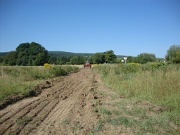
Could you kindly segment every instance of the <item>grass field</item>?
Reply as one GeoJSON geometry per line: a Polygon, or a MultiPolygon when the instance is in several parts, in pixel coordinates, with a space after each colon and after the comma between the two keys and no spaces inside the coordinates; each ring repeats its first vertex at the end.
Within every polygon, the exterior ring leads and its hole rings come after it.
{"type": "Polygon", "coordinates": [[[0,66],[0,101],[2,101],[8,97],[15,94],[16,95],[21,94],[25,96],[29,93],[28,92],[34,88],[34,86],[49,78],[52,78],[60,76],[66,75],[70,72],[72,72],[78,69],[78,67],[74,66],[52,66],[52,68],[49,64],[48,66],[29,66],[25,67],[21,66],[0,66]]]}
{"type": "Polygon", "coordinates": [[[157,66],[147,65],[131,64],[128,64],[124,65],[103,65],[95,67],[94,70],[100,73],[105,84],[119,94],[119,95],[124,96],[131,99],[139,99],[146,100],[158,105],[164,106],[168,108],[168,111],[167,111],[162,114],[164,118],[174,122],[176,125],[180,126],[180,71],[180,65],[171,65],[157,66]]]}
{"type": "MultiPolygon", "coordinates": [[[[114,64],[94,65],[93,68],[94,73],[98,72],[101,76],[105,85],[107,85],[112,93],[107,93],[102,89],[96,89],[95,92],[105,98],[99,99],[94,98],[95,109],[96,114],[102,116],[96,127],[92,130],[91,134],[98,134],[102,131],[105,126],[109,125],[114,127],[115,129],[122,126],[128,128],[132,130],[137,134],[179,134],[180,120],[180,88],[180,65],[158,65],[150,64],[142,65],[133,63],[124,65],[120,64],[114,64]],[[102,100],[111,97],[113,100],[107,104],[102,100]],[[164,110],[156,110],[159,106],[166,109],[164,110]],[[98,105],[99,101],[102,101],[102,105],[98,105]]],[[[15,95],[28,95],[30,90],[32,90],[36,85],[41,83],[45,80],[56,77],[66,75],[70,72],[74,72],[78,69],[83,67],[82,65],[74,66],[51,66],[47,64],[46,66],[34,67],[9,66],[5,67],[1,66],[0,69],[0,102],[10,96],[15,95]]]]}

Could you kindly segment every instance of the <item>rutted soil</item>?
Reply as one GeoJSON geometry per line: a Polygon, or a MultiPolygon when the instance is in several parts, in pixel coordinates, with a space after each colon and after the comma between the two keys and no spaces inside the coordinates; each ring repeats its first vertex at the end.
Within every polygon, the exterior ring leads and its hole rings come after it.
{"type": "Polygon", "coordinates": [[[72,134],[85,134],[91,130],[94,126],[98,120],[96,115],[91,104],[89,104],[88,100],[93,100],[94,96],[94,75],[90,69],[81,69],[78,73],[73,73],[68,76],[61,78],[57,84],[50,88],[44,90],[39,96],[22,100],[14,104],[7,107],[3,110],[0,111],[0,134],[19,134],[24,135],[29,134],[33,135],[36,134],[40,135],[51,134],[55,135],[72,134]],[[71,124],[71,126],[68,125],[71,124]]]}
{"type": "MultiPolygon", "coordinates": [[[[127,113],[129,109],[132,110],[134,105],[142,107],[145,106],[147,109],[149,115],[153,115],[154,111],[149,111],[150,108],[154,108],[155,106],[148,102],[140,101],[141,102],[123,103],[119,103],[122,101],[124,102],[124,97],[119,96],[113,92],[103,85],[99,76],[92,72],[92,70],[88,68],[83,68],[79,72],[70,74],[70,75],[56,79],[56,83],[52,84],[49,88],[43,90],[41,94],[36,97],[27,98],[10,105],[4,109],[0,111],[0,134],[9,135],[14,135],[18,134],[23,135],[73,135],[108,134],[112,134],[116,135],[123,134],[134,134],[134,129],[130,127],[125,126],[122,120],[124,120],[125,124],[132,124],[136,120],[137,122],[140,118],[137,112],[137,117],[132,117],[130,113],[124,114],[121,111],[125,108],[127,113]],[[118,121],[115,118],[117,115],[123,118],[118,121]],[[133,122],[129,123],[127,118],[134,119],[133,122]],[[120,110],[116,110],[120,105],[124,106],[120,110]]],[[[178,130],[177,127],[173,127],[178,130]]]]}
{"type": "Polygon", "coordinates": [[[14,103],[25,98],[37,96],[41,93],[44,89],[49,88],[53,86],[53,82],[55,82],[58,80],[51,79],[50,81],[46,81],[42,84],[38,84],[38,85],[33,88],[35,89],[30,90],[26,95],[20,94],[15,94],[11,95],[5,99],[1,102],[0,103],[0,110],[3,109],[9,105],[14,103]]]}

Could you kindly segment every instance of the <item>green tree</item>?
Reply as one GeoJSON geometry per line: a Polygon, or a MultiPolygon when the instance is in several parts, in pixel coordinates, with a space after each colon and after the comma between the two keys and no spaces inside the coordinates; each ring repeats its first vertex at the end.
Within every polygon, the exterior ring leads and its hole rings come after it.
{"type": "Polygon", "coordinates": [[[138,59],[137,57],[128,56],[127,59],[127,63],[132,63],[133,62],[137,63],[138,62],[137,58],[138,59]]]}
{"type": "Polygon", "coordinates": [[[109,50],[109,51],[104,52],[105,57],[105,61],[108,63],[114,63],[115,62],[117,58],[116,55],[115,55],[113,50],[109,50]]]}
{"type": "Polygon", "coordinates": [[[0,57],[0,63],[3,63],[3,58],[5,57],[1,56],[0,57]]]}
{"type": "Polygon", "coordinates": [[[176,63],[180,63],[180,51],[179,49],[176,53],[176,60],[175,58],[176,63]]]}
{"type": "Polygon", "coordinates": [[[152,62],[156,60],[156,58],[155,54],[147,53],[143,53],[137,56],[137,62],[143,64],[144,64],[148,62],[152,62]]]}
{"type": "Polygon", "coordinates": [[[18,53],[17,64],[20,65],[26,66],[28,65],[30,66],[37,65],[35,66],[42,65],[48,61],[48,53],[46,49],[39,44],[34,42],[30,43],[23,43],[19,45],[16,49],[17,55],[18,53]]]}
{"type": "Polygon", "coordinates": [[[55,64],[57,64],[57,57],[51,56],[50,56],[48,60],[48,63],[55,64]]]}
{"type": "Polygon", "coordinates": [[[105,62],[105,54],[103,53],[97,52],[99,53],[94,53],[96,54],[92,55],[91,59],[92,63],[97,64],[101,64],[105,62]]]}
{"type": "Polygon", "coordinates": [[[171,62],[174,63],[180,63],[180,45],[173,45],[168,49],[166,57],[166,60],[171,62]]]}
{"type": "Polygon", "coordinates": [[[73,64],[83,64],[85,61],[85,57],[81,56],[73,56],[72,58],[71,56],[70,63],[73,64]]]}
{"type": "Polygon", "coordinates": [[[87,59],[83,56],[78,56],[78,64],[84,64],[86,60],[87,59]]]}
{"type": "Polygon", "coordinates": [[[78,57],[77,56],[73,56],[73,58],[72,56],[70,60],[71,64],[76,64],[78,61],[78,57]]]}
{"type": "Polygon", "coordinates": [[[63,65],[68,63],[69,61],[70,63],[70,58],[72,57],[60,56],[62,57],[57,57],[57,64],[63,65]]]}
{"type": "Polygon", "coordinates": [[[17,59],[17,55],[18,57],[17,52],[13,51],[12,51],[10,52],[5,56],[4,57],[4,63],[11,66],[16,65],[17,59]]]}

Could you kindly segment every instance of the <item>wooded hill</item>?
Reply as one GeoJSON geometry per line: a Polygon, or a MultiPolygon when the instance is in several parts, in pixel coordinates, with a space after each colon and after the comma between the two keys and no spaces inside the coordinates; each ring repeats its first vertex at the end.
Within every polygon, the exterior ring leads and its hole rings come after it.
{"type": "MultiPolygon", "coordinates": [[[[64,55],[64,57],[79,56],[91,56],[95,53],[77,53],[62,51],[48,51],[49,56],[58,57],[63,57],[64,55]]],[[[8,54],[10,52],[0,52],[0,56],[4,56],[8,54]]],[[[118,58],[125,57],[125,55],[116,55],[118,58]]]]}
{"type": "Polygon", "coordinates": [[[47,51],[44,47],[37,43],[33,42],[31,43],[23,43],[19,45],[16,49],[16,51],[6,52],[0,52],[0,65],[14,65],[31,66],[35,66],[42,65],[45,63],[50,63],[63,65],[66,64],[82,64],[88,60],[91,63],[95,64],[112,63],[120,63],[124,62],[124,58],[122,57],[127,57],[127,63],[136,63],[145,64],[149,62],[164,62],[165,60],[169,62],[170,63],[180,63],[180,45],[173,45],[167,50],[167,54],[165,58],[156,58],[155,54],[149,53],[142,53],[137,56],[133,56],[115,55],[113,50],[109,50],[105,52],[87,53],[77,53],[61,51],[47,51]]]}
{"type": "Polygon", "coordinates": [[[66,56],[64,57],[77,56],[91,56],[94,54],[92,53],[75,53],[71,52],[59,51],[48,51],[49,56],[59,57],[66,56]]]}
{"type": "Polygon", "coordinates": [[[0,56],[4,56],[8,54],[8,52],[0,52],[0,56]]]}

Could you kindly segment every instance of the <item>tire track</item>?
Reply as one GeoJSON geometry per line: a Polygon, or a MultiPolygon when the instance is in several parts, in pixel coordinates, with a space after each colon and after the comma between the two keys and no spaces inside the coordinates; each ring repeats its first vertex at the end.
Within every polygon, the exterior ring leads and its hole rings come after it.
{"type": "MultiPolygon", "coordinates": [[[[14,130],[14,126],[16,131],[18,128],[15,128],[18,127],[16,126],[21,127],[19,124],[23,123],[23,119],[24,121],[27,120],[22,118],[24,117],[29,113],[30,113],[34,110],[36,110],[36,108],[40,108],[38,107],[44,104],[41,104],[42,102],[36,102],[35,103],[28,106],[15,115],[12,116],[14,117],[9,118],[7,121],[3,122],[0,126],[0,131],[3,131],[2,132],[2,133],[0,132],[1,135],[2,134],[9,132],[7,133],[11,132],[10,133],[12,132],[14,134],[13,132],[15,132],[14,130]]],[[[45,100],[42,101],[45,103],[44,101],[47,101],[45,100]]],[[[42,109],[41,107],[40,109],[42,109]]]]}
{"type": "MultiPolygon", "coordinates": [[[[0,112],[1,119],[0,120],[0,134],[7,134],[18,135],[16,134],[25,135],[32,135],[39,134],[37,135],[43,134],[41,135],[50,134],[65,134],[67,128],[64,128],[63,122],[70,118],[70,117],[75,118],[79,116],[77,109],[81,109],[83,113],[85,112],[83,109],[86,103],[86,97],[89,93],[90,89],[93,85],[93,77],[91,69],[81,69],[79,72],[71,74],[65,77],[58,83],[52,87],[45,90],[38,96],[38,98],[28,102],[28,98],[16,103],[8,108],[6,108],[0,112]],[[12,111],[15,106],[17,108],[13,111],[12,111]],[[73,115],[72,112],[78,113],[73,115]],[[21,102],[24,104],[21,106],[21,102]]],[[[72,134],[74,131],[72,130],[67,132],[72,134]]]]}
{"type": "Polygon", "coordinates": [[[40,111],[36,117],[34,117],[32,121],[27,124],[29,125],[25,125],[25,127],[19,132],[17,133],[21,135],[26,135],[28,134],[34,129],[40,125],[40,123],[44,122],[45,119],[58,103],[59,102],[58,100],[54,100],[54,101],[49,103],[48,105],[43,108],[44,109],[40,111]]]}
{"type": "Polygon", "coordinates": [[[36,134],[40,135],[49,134],[56,134],[58,131],[58,134],[63,134],[63,129],[58,125],[62,125],[63,121],[68,117],[68,115],[74,107],[77,102],[77,100],[79,100],[82,94],[83,93],[84,93],[88,86],[84,86],[81,79],[78,79],[78,77],[73,77],[73,79],[69,81],[73,82],[66,88],[66,91],[64,91],[63,95],[68,97],[67,99],[63,100],[55,107],[54,112],[53,110],[47,119],[40,125],[41,127],[36,131],[34,131],[30,134],[36,134]],[[53,116],[57,116],[58,117],[53,117],[53,116]]]}
{"type": "Polygon", "coordinates": [[[68,111],[71,107],[72,109],[72,106],[73,102],[69,100],[67,101],[63,100],[65,101],[60,102],[56,108],[57,108],[55,112],[54,111],[53,115],[51,114],[50,116],[52,117],[50,117],[44,121],[44,122],[38,130],[34,132],[32,132],[32,135],[35,134],[41,135],[41,134],[43,135],[49,132],[52,133],[53,133],[53,130],[50,128],[54,127],[52,128],[57,130],[59,126],[62,122],[62,119],[68,115],[68,111]],[[57,117],[54,117],[55,116],[57,117]]]}
{"type": "Polygon", "coordinates": [[[0,124],[1,124],[6,121],[12,117],[16,114],[19,113],[19,112],[27,107],[28,107],[33,104],[33,103],[38,101],[39,100],[41,99],[36,99],[38,100],[35,100],[31,102],[30,102],[27,104],[23,106],[22,106],[16,110],[14,112],[12,109],[7,112],[4,112],[4,115],[1,116],[0,124]]]}

